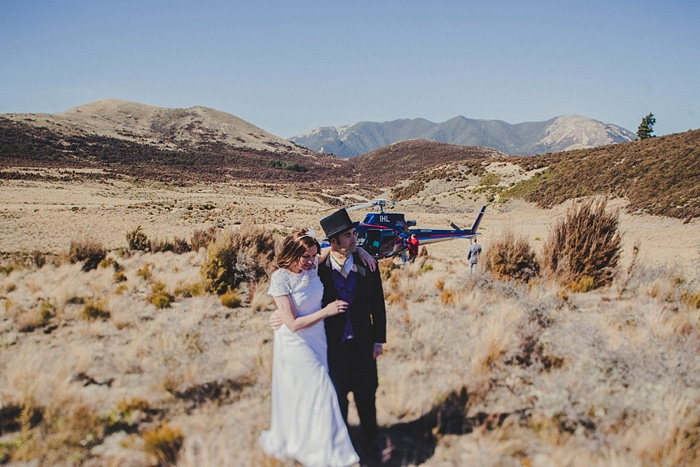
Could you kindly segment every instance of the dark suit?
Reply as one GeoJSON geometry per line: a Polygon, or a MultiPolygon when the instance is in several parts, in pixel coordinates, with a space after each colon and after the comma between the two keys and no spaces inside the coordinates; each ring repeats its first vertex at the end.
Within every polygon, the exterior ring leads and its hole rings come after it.
{"type": "MultiPolygon", "coordinates": [[[[373,272],[363,266],[359,256],[356,252],[353,258],[357,281],[354,297],[347,312],[326,318],[325,324],[328,346],[329,374],[336,390],[343,417],[347,423],[348,403],[348,392],[353,393],[361,424],[361,429],[366,441],[374,441],[377,435],[375,396],[378,382],[376,361],[373,357],[374,343],[386,343],[386,314],[381,277],[378,269],[373,272]],[[343,342],[343,331],[349,318],[352,326],[354,338],[343,342]]],[[[330,254],[325,261],[319,265],[319,276],[324,286],[323,307],[339,298],[334,282],[330,254]]]]}

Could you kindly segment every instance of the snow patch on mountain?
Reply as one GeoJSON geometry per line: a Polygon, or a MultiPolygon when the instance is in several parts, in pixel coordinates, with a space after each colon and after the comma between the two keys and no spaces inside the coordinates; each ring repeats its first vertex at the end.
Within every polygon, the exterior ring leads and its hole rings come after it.
{"type": "Polygon", "coordinates": [[[633,138],[627,131],[615,125],[607,124],[595,120],[575,115],[570,116],[562,116],[555,118],[545,131],[545,136],[540,140],[539,145],[550,148],[554,152],[575,149],[587,148],[629,141],[633,138]]]}

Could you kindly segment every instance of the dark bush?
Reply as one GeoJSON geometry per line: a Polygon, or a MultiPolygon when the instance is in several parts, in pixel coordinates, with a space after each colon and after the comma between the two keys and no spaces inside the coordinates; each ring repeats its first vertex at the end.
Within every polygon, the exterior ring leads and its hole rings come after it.
{"type": "Polygon", "coordinates": [[[69,252],[69,262],[74,263],[85,261],[81,269],[86,272],[91,270],[97,268],[100,263],[107,256],[107,250],[99,243],[93,240],[87,239],[81,240],[73,240],[70,245],[69,252]]]}
{"type": "Polygon", "coordinates": [[[148,238],[141,230],[141,226],[138,226],[136,229],[130,232],[127,232],[126,237],[127,243],[130,250],[141,251],[149,251],[151,247],[151,244],[148,238]]]}
{"type": "Polygon", "coordinates": [[[267,165],[268,167],[278,169],[285,170],[289,170],[299,172],[307,172],[308,170],[307,168],[295,162],[288,162],[280,160],[274,159],[268,162],[267,165]]]}

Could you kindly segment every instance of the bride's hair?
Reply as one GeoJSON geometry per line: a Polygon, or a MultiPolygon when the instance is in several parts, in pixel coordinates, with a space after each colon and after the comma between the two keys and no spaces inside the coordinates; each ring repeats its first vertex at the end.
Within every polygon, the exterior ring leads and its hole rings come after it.
{"type": "Polygon", "coordinates": [[[287,269],[302,257],[307,249],[315,245],[317,248],[317,253],[320,253],[321,249],[318,240],[313,236],[309,234],[308,229],[298,228],[283,239],[281,250],[276,257],[275,264],[276,268],[283,268],[287,269]]]}

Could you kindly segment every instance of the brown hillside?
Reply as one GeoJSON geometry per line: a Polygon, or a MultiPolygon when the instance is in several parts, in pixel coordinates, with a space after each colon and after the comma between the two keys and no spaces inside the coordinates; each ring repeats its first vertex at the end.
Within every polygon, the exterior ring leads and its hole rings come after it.
{"type": "Polygon", "coordinates": [[[428,169],[452,162],[458,162],[464,165],[474,165],[475,169],[481,165],[481,160],[507,157],[506,154],[494,149],[478,146],[461,146],[424,140],[410,140],[391,144],[350,160],[366,182],[381,186],[390,187],[428,169]]]}
{"type": "Polygon", "coordinates": [[[49,167],[63,169],[104,169],[102,177],[127,176],[170,183],[250,181],[269,183],[301,184],[309,188],[325,188],[321,180],[333,179],[335,185],[351,182],[354,175],[351,168],[345,161],[332,155],[318,154],[310,157],[294,152],[275,152],[235,147],[220,141],[203,142],[195,145],[181,145],[173,147],[162,144],[151,144],[104,136],[77,133],[69,135],[0,117],[0,167],[5,168],[0,174],[0,178],[23,178],[30,176],[16,169],[23,167],[49,167]]]}
{"type": "Polygon", "coordinates": [[[508,160],[528,170],[540,167],[548,167],[531,185],[531,190],[524,198],[543,207],[551,207],[573,198],[604,194],[629,200],[629,211],[637,211],[658,215],[689,219],[700,216],[700,129],[683,133],[590,149],[527,157],[515,157],[508,160]]]}
{"type": "Polygon", "coordinates": [[[316,153],[270,133],[231,114],[200,106],[188,108],[162,108],[144,104],[112,99],[103,99],[56,114],[8,114],[4,116],[10,120],[49,130],[64,137],[79,136],[99,136],[158,146],[162,149],[173,149],[201,144],[219,143],[240,149],[287,153],[290,152],[311,157],[315,157],[316,153]]]}

